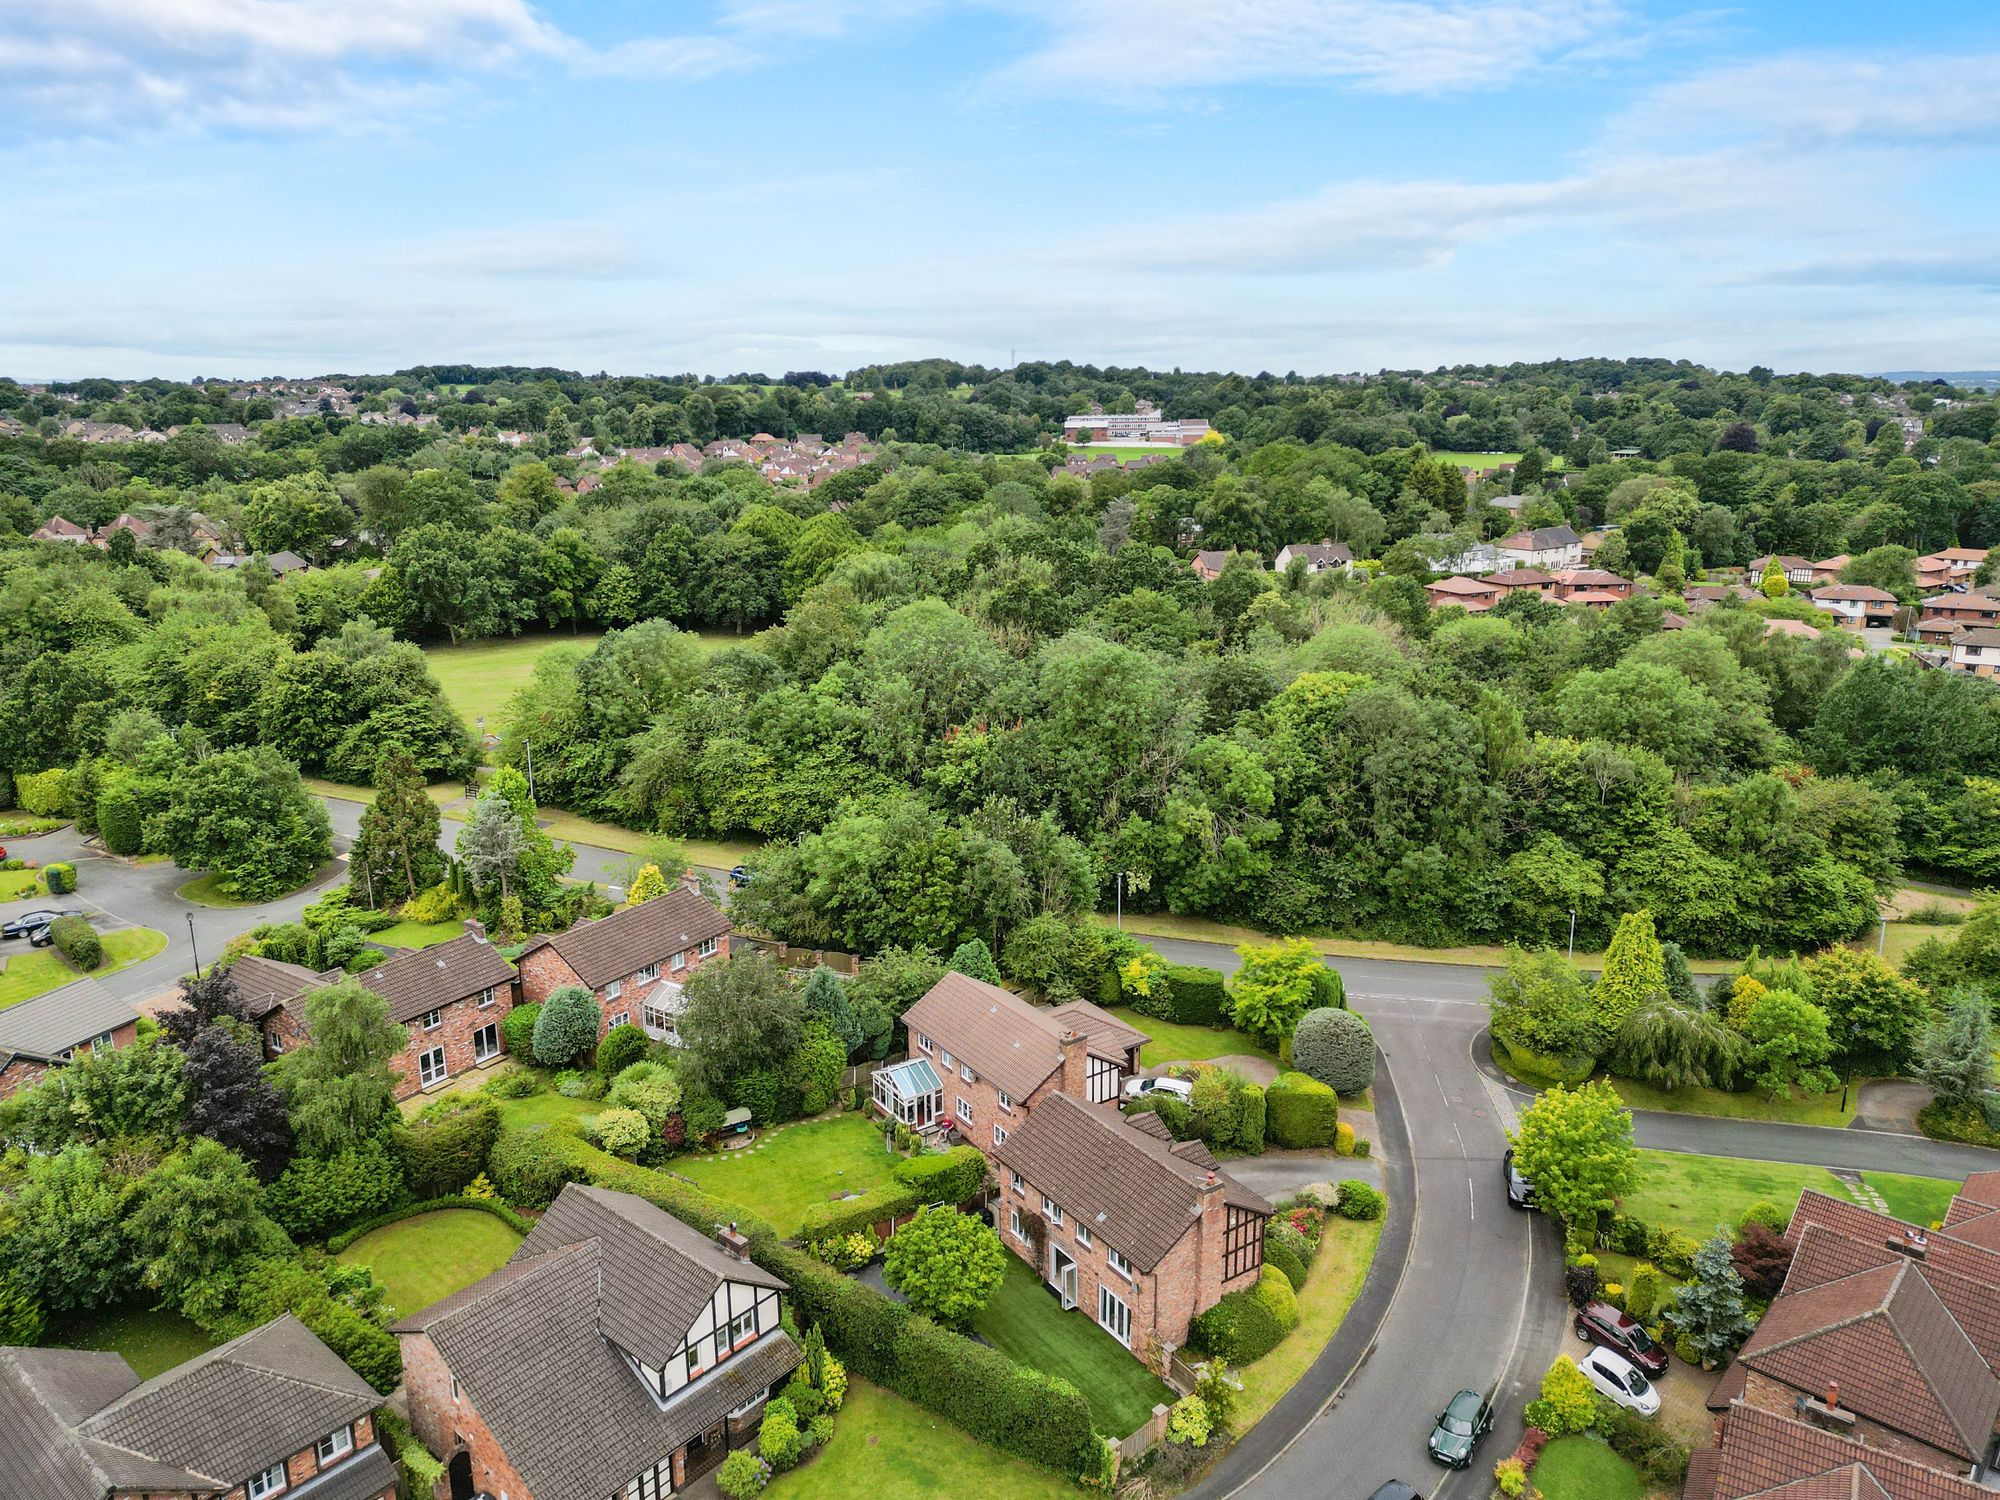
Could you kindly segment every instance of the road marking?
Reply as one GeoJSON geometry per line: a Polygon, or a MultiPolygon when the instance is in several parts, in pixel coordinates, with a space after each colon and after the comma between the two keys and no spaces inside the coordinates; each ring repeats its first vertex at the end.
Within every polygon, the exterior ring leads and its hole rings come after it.
{"type": "Polygon", "coordinates": [[[1476,1219],[1476,1203],[1473,1179],[1467,1177],[1469,1220],[1476,1219]]]}

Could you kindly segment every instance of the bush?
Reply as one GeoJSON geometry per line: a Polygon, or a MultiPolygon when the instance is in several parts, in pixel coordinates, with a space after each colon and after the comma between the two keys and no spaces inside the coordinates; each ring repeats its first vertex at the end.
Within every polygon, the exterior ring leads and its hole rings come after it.
{"type": "Polygon", "coordinates": [[[585,1180],[586,1174],[580,1167],[573,1165],[548,1137],[545,1130],[505,1130],[491,1148],[487,1170],[496,1187],[507,1200],[521,1208],[546,1209],[567,1182],[585,1180]]]}
{"type": "Polygon", "coordinates": [[[77,879],[74,865],[68,862],[58,861],[47,864],[43,876],[49,895],[65,895],[77,890],[77,879]]]}
{"type": "Polygon", "coordinates": [[[128,856],[138,854],[143,848],[142,805],[135,791],[128,786],[120,785],[105,789],[97,798],[96,817],[100,837],[106,849],[113,854],[128,856]]]}
{"type": "Polygon", "coordinates": [[[1372,1221],[1382,1218],[1386,1210],[1386,1197],[1380,1190],[1360,1179],[1346,1179],[1338,1185],[1335,1212],[1347,1220],[1372,1221]]]}
{"type": "Polygon", "coordinates": [[[1523,1414],[1527,1422],[1554,1437],[1588,1430],[1596,1418],[1597,1405],[1589,1380],[1567,1354],[1558,1357],[1543,1378],[1540,1397],[1528,1403],[1523,1414]]]}
{"type": "Polygon", "coordinates": [[[1355,1154],[1356,1134],[1354,1128],[1346,1122],[1340,1120],[1336,1125],[1336,1132],[1334,1145],[1336,1156],[1351,1157],[1355,1154]]]}
{"type": "Polygon", "coordinates": [[[1239,1366],[1251,1362],[1269,1352],[1299,1321],[1296,1298],[1290,1282],[1275,1266],[1266,1265],[1254,1287],[1227,1294],[1192,1321],[1189,1342],[1200,1350],[1239,1366]]]}
{"type": "Polygon", "coordinates": [[[1657,1269],[1649,1262],[1641,1261],[1634,1269],[1626,1294],[1625,1309],[1629,1315],[1642,1324],[1649,1322],[1659,1306],[1665,1285],[1657,1269]]]}
{"type": "Polygon", "coordinates": [[[597,1048],[596,1066],[601,1075],[608,1079],[614,1078],[631,1065],[644,1059],[650,1050],[651,1040],[642,1028],[628,1022],[611,1028],[597,1048]]]}
{"type": "Polygon", "coordinates": [[[1280,1074],[1265,1092],[1266,1132],[1271,1143],[1287,1149],[1310,1149],[1323,1147],[1334,1142],[1338,1121],[1338,1096],[1331,1087],[1302,1073],[1280,1074]]]}
{"type": "Polygon", "coordinates": [[[879,1250],[879,1243],[871,1230],[861,1231],[803,1242],[805,1251],[815,1259],[839,1271],[851,1271],[867,1264],[879,1250]]]}
{"type": "Polygon", "coordinates": [[[544,1067],[562,1067],[592,1050],[596,1043],[602,1019],[601,1007],[592,992],[579,986],[563,986],[554,991],[543,1005],[533,1027],[533,1056],[544,1067]]]}
{"type": "Polygon", "coordinates": [[[763,1489],[771,1475],[771,1467],[747,1449],[739,1449],[729,1454],[724,1460],[718,1472],[718,1486],[722,1494],[730,1500],[748,1500],[763,1489]]]}
{"type": "Polygon", "coordinates": [[[528,1068],[510,1066],[489,1077],[480,1087],[479,1093],[498,1099],[517,1099],[530,1097],[543,1091],[547,1080],[540,1074],[528,1068]]]}
{"type": "Polygon", "coordinates": [[[1495,1034],[1493,1038],[1496,1056],[1513,1074],[1530,1082],[1550,1082],[1572,1086],[1586,1081],[1596,1070],[1596,1058],[1584,1055],[1561,1055],[1539,1052],[1495,1034]]]}
{"type": "Polygon", "coordinates": [[[486,1170],[487,1158],[502,1126],[497,1106],[479,1095],[459,1093],[444,1096],[427,1107],[413,1122],[395,1125],[392,1137],[410,1193],[420,1198],[436,1198],[454,1194],[486,1170]]]}
{"type": "Polygon", "coordinates": [[[69,816],[70,811],[69,772],[62,767],[35,773],[16,773],[14,779],[16,791],[16,804],[31,815],[44,818],[69,816]]]}
{"type": "Polygon", "coordinates": [[[557,1075],[555,1081],[556,1092],[563,1097],[584,1100],[595,1100],[603,1098],[607,1092],[604,1078],[595,1072],[568,1070],[557,1075]]]}
{"type": "Polygon", "coordinates": [[[986,1180],[986,1157],[976,1146],[962,1145],[941,1153],[927,1153],[897,1162],[892,1168],[892,1176],[915,1194],[920,1203],[962,1204],[976,1196],[986,1180]]]}
{"type": "Polygon", "coordinates": [[[50,930],[54,946],[78,970],[88,972],[100,966],[104,957],[101,939],[85,917],[78,916],[63,916],[52,923],[50,930]]]}
{"type": "Polygon", "coordinates": [[[526,1064],[534,1062],[533,1035],[542,1007],[535,1002],[514,1006],[502,1017],[501,1031],[505,1052],[526,1064]]]}
{"type": "Polygon", "coordinates": [[[781,1392],[782,1398],[792,1406],[800,1418],[809,1421],[821,1413],[825,1405],[825,1396],[810,1384],[801,1370],[790,1379],[781,1392]]]}
{"type": "Polygon", "coordinates": [[[1296,1291],[1303,1287],[1313,1252],[1303,1233],[1285,1218],[1275,1218],[1267,1222],[1264,1239],[1264,1263],[1278,1267],[1296,1291]]]}
{"type": "Polygon", "coordinates": [[[1171,1408],[1165,1435],[1168,1442],[1199,1448],[1207,1445],[1212,1429],[1212,1419],[1206,1403],[1197,1395],[1189,1394],[1176,1401],[1171,1408]]]}
{"type": "Polygon", "coordinates": [[[1657,1226],[1648,1231],[1646,1253],[1653,1264],[1668,1275],[1683,1280],[1692,1274],[1694,1256],[1700,1250],[1700,1242],[1691,1235],[1667,1226],[1657,1226]]]}
{"type": "Polygon", "coordinates": [[[423,924],[433,924],[457,919],[463,908],[461,899],[447,880],[422,892],[402,905],[400,915],[402,919],[423,924]]]}
{"type": "Polygon", "coordinates": [[[1345,1009],[1322,1008],[1309,1011],[1300,1019],[1293,1037],[1293,1060],[1295,1069],[1333,1088],[1338,1094],[1357,1095],[1368,1089],[1374,1078],[1374,1045],[1369,1025],[1359,1013],[1345,1009]]]}
{"type": "Polygon", "coordinates": [[[1596,1425],[1614,1452],[1636,1468],[1651,1490],[1678,1492],[1685,1478],[1690,1456],[1690,1448],[1676,1439],[1664,1423],[1646,1419],[1631,1411],[1602,1402],[1596,1425]]]}
{"type": "Polygon", "coordinates": [[[797,1414],[788,1401],[781,1398],[767,1402],[759,1428],[758,1450],[761,1457],[777,1472],[783,1472],[795,1466],[804,1451],[804,1437],[799,1428],[797,1414]]]}
{"type": "Polygon", "coordinates": [[[401,1166],[383,1140],[374,1139],[330,1159],[295,1156],[283,1173],[263,1190],[264,1211],[298,1241],[312,1241],[381,1212],[403,1195],[404,1187],[401,1166]]]}
{"type": "Polygon", "coordinates": [[[1644,1221],[1630,1215],[1620,1213],[1612,1215],[1607,1228],[1601,1229],[1601,1241],[1604,1247],[1637,1257],[1646,1256],[1649,1227],[1644,1221]]]}
{"type": "Polygon", "coordinates": [[[1527,1471],[1521,1460],[1511,1457],[1496,1462],[1494,1476],[1502,1495],[1512,1500],[1523,1495],[1527,1484],[1527,1471]]]}
{"type": "Polygon", "coordinates": [[[594,1117],[594,1126],[598,1144],[611,1154],[634,1160],[653,1138],[653,1132],[645,1117],[635,1110],[627,1108],[611,1108],[594,1117]]]}
{"type": "Polygon", "coordinates": [[[1224,975],[1216,969],[1195,965],[1169,964],[1164,975],[1172,1014],[1163,1018],[1183,1024],[1226,1028],[1226,983],[1224,975]]]}
{"type": "Polygon", "coordinates": [[[670,1067],[665,1064],[641,1060],[630,1065],[615,1077],[606,1095],[608,1103],[614,1107],[635,1110],[644,1117],[655,1135],[664,1135],[681,1106],[682,1090],[670,1067]]]}
{"type": "Polygon", "coordinates": [[[891,1182],[851,1199],[809,1204],[802,1214],[798,1238],[803,1241],[818,1241],[869,1230],[875,1225],[912,1213],[922,1202],[930,1201],[902,1182],[891,1182]]]}
{"type": "Polygon", "coordinates": [[[1584,1257],[1588,1264],[1579,1264],[1566,1267],[1564,1275],[1565,1290],[1569,1303],[1580,1310],[1599,1298],[1601,1283],[1597,1264],[1592,1257],[1584,1257]]]}
{"type": "Polygon", "coordinates": [[[810,1419],[807,1430],[807,1440],[810,1447],[817,1448],[829,1441],[835,1429],[834,1420],[830,1414],[823,1413],[810,1419]]]}

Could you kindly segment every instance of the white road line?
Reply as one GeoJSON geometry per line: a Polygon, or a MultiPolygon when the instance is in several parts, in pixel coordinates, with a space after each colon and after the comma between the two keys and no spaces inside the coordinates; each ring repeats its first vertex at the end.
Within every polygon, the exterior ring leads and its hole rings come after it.
{"type": "Polygon", "coordinates": [[[1473,1181],[1469,1176],[1467,1180],[1468,1196],[1469,1220],[1476,1219],[1476,1202],[1473,1181]]]}

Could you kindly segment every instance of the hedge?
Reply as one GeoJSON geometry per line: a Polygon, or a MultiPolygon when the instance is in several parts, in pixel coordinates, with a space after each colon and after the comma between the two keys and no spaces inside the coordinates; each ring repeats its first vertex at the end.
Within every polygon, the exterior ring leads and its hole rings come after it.
{"type": "Polygon", "coordinates": [[[793,1308],[801,1324],[818,1325],[830,1348],[849,1370],[909,1399],[988,1444],[1070,1479],[1097,1472],[1102,1458],[1087,1403],[1073,1384],[1014,1363],[1003,1353],[945,1329],[867,1286],[767,1237],[753,1242],[753,1259],[791,1285],[793,1308]]]}
{"type": "Polygon", "coordinates": [[[1338,1096],[1332,1088],[1302,1073],[1294,1072],[1279,1075],[1268,1088],[1265,1095],[1267,1134],[1272,1143],[1286,1149],[1311,1149],[1331,1145],[1336,1138],[1338,1121],[1338,1096]]]}
{"type": "Polygon", "coordinates": [[[67,816],[70,812],[69,773],[62,767],[35,773],[15,772],[16,803],[21,809],[37,817],[67,816]]]}
{"type": "Polygon", "coordinates": [[[546,1208],[567,1182],[585,1180],[587,1173],[580,1164],[573,1163],[557,1143],[548,1139],[547,1128],[503,1130],[490,1151],[486,1170],[496,1189],[514,1204],[537,1209],[546,1208]]]}
{"type": "Polygon", "coordinates": [[[1382,1218],[1386,1209],[1386,1196],[1378,1189],[1361,1179],[1345,1179],[1338,1185],[1335,1212],[1343,1218],[1362,1221],[1372,1221],[1382,1218]]]}
{"type": "Polygon", "coordinates": [[[62,895],[74,892],[77,887],[77,879],[74,865],[65,861],[49,862],[44,871],[44,879],[49,895],[62,895]]]}
{"type": "Polygon", "coordinates": [[[114,786],[99,793],[96,808],[96,820],[104,847],[113,854],[129,856],[139,853],[143,847],[142,810],[138,797],[129,787],[114,786]]]}
{"type": "Polygon", "coordinates": [[[1373,1035],[1365,1019],[1353,1010],[1322,1008],[1309,1011],[1299,1021],[1293,1039],[1294,1068],[1346,1095],[1358,1095],[1372,1084],[1375,1068],[1373,1035]]]}
{"type": "Polygon", "coordinates": [[[856,1233],[875,1224],[910,1214],[926,1202],[938,1201],[927,1191],[903,1182],[890,1182],[853,1198],[808,1205],[802,1215],[798,1238],[803,1241],[814,1241],[856,1233]]]}
{"type": "Polygon", "coordinates": [[[1287,1220],[1281,1218],[1268,1221],[1264,1236],[1264,1259],[1266,1264],[1274,1266],[1282,1272],[1295,1290],[1303,1288],[1311,1255],[1311,1249],[1302,1232],[1287,1220]]]}
{"type": "Polygon", "coordinates": [[[1227,1028],[1225,977],[1220,971],[1205,966],[1173,964],[1167,967],[1165,976],[1172,1002],[1173,1012],[1171,1019],[1181,1024],[1227,1028]]]}
{"type": "Polygon", "coordinates": [[[644,1198],[705,1235],[712,1235],[719,1225],[734,1222],[743,1235],[776,1237],[775,1227],[736,1204],[720,1199],[681,1179],[619,1159],[583,1140],[573,1124],[565,1122],[546,1127],[542,1137],[593,1185],[644,1198]]]}
{"type": "Polygon", "coordinates": [[[486,1169],[487,1161],[502,1125],[496,1104],[480,1095],[460,1094],[446,1096],[409,1122],[397,1122],[391,1136],[410,1192],[424,1199],[454,1195],[486,1169]]]}
{"type": "Polygon", "coordinates": [[[1571,1086],[1585,1082],[1596,1069],[1595,1059],[1585,1056],[1563,1056],[1538,1052],[1508,1040],[1495,1033],[1493,1039],[1496,1050],[1505,1054],[1505,1060],[1517,1075],[1527,1075],[1530,1081],[1546,1080],[1571,1086]]]}
{"type": "Polygon", "coordinates": [[[1189,1344],[1238,1366],[1255,1361],[1276,1346],[1300,1321],[1292,1283],[1275,1265],[1265,1265],[1255,1286],[1228,1294],[1192,1321],[1189,1344]]]}
{"type": "Polygon", "coordinates": [[[533,1223],[497,1200],[447,1196],[405,1205],[363,1221],[328,1238],[325,1249],[331,1254],[337,1254],[368,1233],[406,1219],[434,1212],[463,1209],[485,1212],[499,1219],[524,1236],[533,1229],[533,1223]]]}
{"type": "Polygon", "coordinates": [[[976,1146],[960,1145],[942,1153],[926,1153],[897,1162],[891,1169],[895,1180],[919,1195],[922,1203],[961,1204],[977,1195],[986,1179],[986,1157],[976,1146]]]}
{"type": "Polygon", "coordinates": [[[505,1052],[524,1065],[533,1065],[533,1033],[542,1008],[539,1003],[529,1002],[514,1007],[503,1016],[501,1022],[501,1033],[505,1052]]]}
{"type": "Polygon", "coordinates": [[[103,961],[104,953],[101,939],[85,918],[78,916],[63,916],[52,923],[50,931],[54,946],[77,969],[87,972],[96,969],[103,961]]]}

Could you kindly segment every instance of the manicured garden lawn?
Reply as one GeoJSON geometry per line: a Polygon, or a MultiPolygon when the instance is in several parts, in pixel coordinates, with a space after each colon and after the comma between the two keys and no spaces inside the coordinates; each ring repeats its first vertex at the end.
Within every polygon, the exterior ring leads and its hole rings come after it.
{"type": "Polygon", "coordinates": [[[0,901],[9,901],[23,898],[43,891],[41,870],[22,869],[16,870],[0,871],[0,901]]]}
{"type": "Polygon", "coordinates": [[[139,1302],[106,1310],[86,1320],[55,1331],[49,1341],[61,1347],[121,1353],[141,1380],[148,1379],[213,1347],[212,1343],[198,1327],[174,1311],[156,1311],[139,1302]]]}
{"type": "Polygon", "coordinates": [[[969,1437],[962,1429],[860,1378],[851,1376],[848,1394],[826,1447],[804,1467],[774,1478],[764,1493],[779,1500],[826,1500],[830,1497],[865,1497],[876,1500],[1075,1500],[1079,1493],[1074,1483],[1001,1453],[969,1437]]]}
{"type": "Polygon", "coordinates": [[[368,941],[390,947],[408,949],[421,949],[445,942],[463,934],[466,930],[462,922],[454,921],[423,923],[412,921],[401,921],[391,926],[369,934],[368,941]]]}
{"type": "Polygon", "coordinates": [[[564,1122],[572,1122],[586,1115],[600,1113],[605,1106],[599,1101],[568,1098],[551,1090],[519,1099],[501,1099],[498,1103],[503,1125],[510,1128],[529,1128],[564,1122]]]}
{"type": "Polygon", "coordinates": [[[774,1224],[782,1235],[794,1233],[806,1208],[846,1192],[865,1192],[890,1180],[893,1157],[883,1150],[882,1131],[859,1112],[825,1117],[761,1134],[755,1147],[708,1156],[677,1158],[670,1169],[710,1193],[737,1204],[774,1224]]]}
{"type": "Polygon", "coordinates": [[[1634,1467],[1604,1444],[1587,1436],[1575,1435],[1555,1439],[1543,1451],[1531,1477],[1534,1487],[1548,1500],[1640,1500],[1646,1489],[1634,1467]]]}
{"type": "Polygon", "coordinates": [[[1614,1077],[1612,1084],[1629,1108],[1795,1123],[1842,1128],[1853,1119],[1855,1091],[1849,1090],[1847,1107],[1843,1110],[1839,1091],[1810,1095],[1796,1095],[1773,1101],[1762,1089],[1736,1092],[1702,1088],[1663,1090],[1632,1080],[1614,1077]]]}
{"type": "Polygon", "coordinates": [[[1202,1061],[1229,1055],[1257,1055],[1276,1060],[1276,1054],[1251,1035],[1236,1030],[1187,1025],[1155,1019],[1125,1007],[1117,1007],[1110,1012],[1127,1024],[1146,1033],[1152,1039],[1142,1047],[1140,1060],[1143,1066],[1152,1066],[1164,1063],[1202,1061]]]}
{"type": "Polygon", "coordinates": [[[385,1291],[385,1302],[393,1313],[415,1312],[481,1278],[506,1262],[522,1237],[497,1217],[477,1210],[453,1209],[419,1215],[378,1229],[357,1240],[336,1257],[343,1264],[366,1264],[385,1291]]]}
{"type": "MultiPolygon", "coordinates": [[[[528,683],[539,660],[553,651],[568,649],[587,655],[601,639],[601,633],[546,632],[496,640],[430,647],[425,652],[427,663],[447,699],[468,728],[477,732],[478,719],[484,716],[486,733],[499,734],[503,727],[506,707],[514,694],[528,683]]],[[[743,640],[726,632],[691,632],[703,654],[743,640]]]]}
{"type": "Polygon", "coordinates": [[[976,1332],[1021,1364],[1070,1381],[1086,1397],[1096,1429],[1120,1438],[1143,1426],[1155,1404],[1174,1402],[1174,1393],[1080,1309],[1065,1312],[1027,1263],[1009,1252],[1005,1279],[972,1323],[976,1332]]]}
{"type": "MultiPolygon", "coordinates": [[[[1809,1188],[1846,1201],[1853,1201],[1845,1186],[1830,1172],[1818,1166],[1641,1150],[1641,1186],[1624,1200],[1623,1211],[1652,1224],[1665,1224],[1704,1239],[1721,1223],[1733,1228],[1745,1210],[1758,1201],[1768,1201],[1788,1215],[1802,1190],[1809,1188]]],[[[1865,1172],[1862,1179],[1879,1193],[1898,1216],[1926,1224],[1939,1217],[1958,1184],[1944,1180],[1865,1172]]]]}
{"type": "Polygon", "coordinates": [[[1235,1421],[1239,1430],[1247,1431],[1298,1381],[1334,1335],[1362,1287],[1379,1244],[1383,1223],[1352,1221],[1330,1216],[1326,1223],[1320,1249],[1297,1299],[1302,1322],[1269,1354],[1238,1371],[1243,1388],[1235,1421]]]}
{"type": "MultiPolygon", "coordinates": [[[[28,949],[23,940],[8,954],[5,971],[0,973],[0,1010],[83,977],[54,948],[28,949]]],[[[89,974],[98,979],[159,954],[168,942],[164,933],[148,928],[127,928],[100,934],[106,961],[89,974]]]]}

